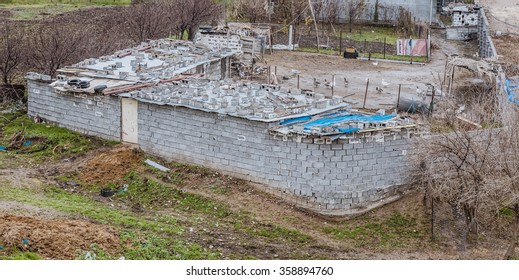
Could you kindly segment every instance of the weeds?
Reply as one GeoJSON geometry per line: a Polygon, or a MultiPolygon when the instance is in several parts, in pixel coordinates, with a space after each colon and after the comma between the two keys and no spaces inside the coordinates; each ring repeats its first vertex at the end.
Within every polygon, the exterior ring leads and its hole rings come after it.
{"type": "Polygon", "coordinates": [[[21,251],[17,248],[16,247],[9,250],[6,252],[8,256],[4,256],[0,255],[0,260],[42,260],[43,258],[38,254],[33,252],[21,251]]]}
{"type": "Polygon", "coordinates": [[[219,217],[227,217],[230,213],[227,206],[200,195],[190,193],[182,191],[171,186],[166,185],[153,180],[141,177],[137,172],[130,172],[125,178],[128,185],[127,191],[121,194],[120,197],[129,200],[133,205],[142,206],[150,208],[155,207],[169,207],[176,208],[182,211],[194,211],[203,214],[219,217]]]}
{"type": "Polygon", "coordinates": [[[0,139],[0,145],[9,146],[9,140],[16,135],[22,135],[26,141],[20,149],[12,151],[18,154],[30,154],[30,159],[36,162],[41,162],[46,159],[51,158],[56,158],[60,156],[71,154],[81,154],[91,149],[94,145],[89,137],[71,131],[67,129],[47,124],[38,124],[33,122],[29,117],[17,115],[11,117],[10,122],[4,124],[3,131],[3,139],[0,139]]]}
{"type": "Polygon", "coordinates": [[[351,226],[347,221],[341,226],[326,227],[321,230],[325,233],[333,235],[337,240],[348,239],[354,242],[358,246],[362,247],[379,246],[382,248],[405,247],[410,245],[414,245],[422,239],[423,233],[417,224],[416,219],[411,217],[401,215],[400,213],[394,213],[390,218],[384,221],[376,223],[372,222],[361,225],[351,226]]]}
{"type": "Polygon", "coordinates": [[[167,260],[206,259],[217,259],[219,255],[218,253],[208,252],[200,247],[198,244],[186,244],[165,234],[147,233],[139,233],[135,231],[124,231],[121,235],[121,240],[125,247],[123,250],[124,257],[129,259],[152,260],[167,260]]]}

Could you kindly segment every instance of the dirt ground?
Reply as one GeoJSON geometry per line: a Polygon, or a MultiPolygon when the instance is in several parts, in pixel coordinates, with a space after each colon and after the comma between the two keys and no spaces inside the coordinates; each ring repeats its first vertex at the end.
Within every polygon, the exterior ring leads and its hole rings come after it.
{"type": "Polygon", "coordinates": [[[489,21],[492,35],[498,54],[503,56],[501,60],[513,64],[519,64],[519,49],[516,47],[519,42],[519,4],[517,1],[499,0],[480,0],[480,2],[485,8],[487,17],[489,21]],[[500,32],[504,34],[500,36],[495,33],[500,32]]]}
{"type": "Polygon", "coordinates": [[[82,220],[58,219],[53,220],[23,216],[2,215],[0,211],[0,243],[6,248],[15,247],[25,250],[39,253],[43,258],[50,259],[73,259],[83,251],[91,251],[90,245],[94,243],[107,252],[113,253],[117,252],[120,243],[117,231],[109,227],[82,220]]]}
{"type": "MultiPolygon", "coordinates": [[[[343,97],[356,108],[362,108],[368,79],[369,79],[366,108],[375,109],[381,108],[390,110],[396,106],[398,95],[399,85],[401,84],[401,97],[420,101],[422,97],[417,94],[417,88],[424,91],[428,90],[427,84],[435,85],[436,89],[440,89],[440,78],[443,79],[445,70],[446,55],[457,54],[461,56],[471,56],[477,52],[476,42],[457,42],[445,40],[445,33],[440,30],[433,30],[433,36],[434,44],[442,48],[432,50],[432,61],[428,63],[416,63],[412,64],[366,61],[345,59],[339,56],[323,55],[312,53],[280,51],[275,51],[273,55],[266,55],[264,66],[270,66],[272,72],[276,71],[279,84],[288,87],[297,88],[297,76],[293,75],[294,71],[299,72],[299,85],[301,89],[311,89],[332,97],[332,89],[323,85],[335,78],[335,86],[333,90],[333,95],[343,97]],[[318,87],[314,87],[314,79],[321,83],[318,87]],[[381,93],[377,91],[377,87],[382,89],[381,93]],[[344,79],[349,82],[345,85],[344,79]]],[[[258,81],[267,82],[266,74],[258,81]]]]}
{"type": "MultiPolygon", "coordinates": [[[[201,218],[194,213],[165,209],[155,211],[147,210],[142,215],[151,216],[160,213],[173,217],[190,229],[188,235],[183,237],[188,241],[219,252],[224,259],[242,256],[254,256],[260,259],[291,259],[296,251],[298,258],[347,259],[499,259],[506,248],[506,241],[490,239],[487,243],[481,242],[476,246],[470,246],[462,256],[457,249],[456,238],[431,243],[426,234],[412,244],[386,249],[380,249],[377,240],[367,239],[360,248],[354,240],[338,239],[323,233],[322,228],[332,226],[339,227],[346,224],[362,227],[368,221],[374,223],[390,219],[396,213],[415,219],[417,230],[425,231],[428,226],[428,215],[422,204],[423,195],[419,193],[410,194],[400,200],[365,214],[359,219],[344,221],[332,220],[303,211],[279,198],[262,191],[260,186],[222,174],[214,170],[179,165],[171,167],[173,172],[182,174],[182,185],[170,184],[184,192],[197,194],[208,197],[228,206],[232,213],[246,213],[251,219],[249,226],[259,225],[269,227],[277,226],[298,231],[310,236],[311,241],[294,247],[293,243],[277,242],[261,237],[252,238],[247,234],[232,227],[233,216],[220,220],[209,220],[203,223],[195,221],[201,218]]],[[[35,252],[48,259],[74,259],[81,252],[89,251],[90,246],[95,243],[106,252],[118,256],[121,242],[118,233],[118,228],[102,225],[77,215],[73,215],[48,208],[41,208],[28,203],[0,200],[0,245],[7,247],[15,246],[20,249],[35,252]]],[[[144,176],[167,183],[167,176],[149,172],[142,163],[143,158],[132,146],[119,145],[92,151],[83,156],[31,168],[0,169],[0,189],[8,183],[17,187],[32,188],[55,183],[56,176],[61,174],[94,172],[95,167],[110,170],[111,164],[105,164],[121,155],[129,170],[133,168],[144,176]]],[[[113,164],[114,170],[112,178],[107,174],[94,177],[94,180],[116,180],[125,174],[118,164],[113,164]]],[[[92,194],[84,193],[98,201],[117,208],[127,209],[110,199],[101,198],[98,193],[92,194]]],[[[446,225],[437,229],[438,236],[452,236],[450,225],[446,225]]]]}
{"type": "Polygon", "coordinates": [[[122,177],[137,164],[139,164],[142,154],[138,149],[128,149],[128,147],[123,146],[114,149],[108,150],[99,154],[85,162],[81,167],[80,179],[86,183],[104,185],[110,182],[117,183],[122,183],[122,177]]]}

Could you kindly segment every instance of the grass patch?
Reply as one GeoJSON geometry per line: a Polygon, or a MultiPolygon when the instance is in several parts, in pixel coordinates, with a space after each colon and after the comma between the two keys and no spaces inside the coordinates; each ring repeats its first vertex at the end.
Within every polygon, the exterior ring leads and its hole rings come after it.
{"type": "Polygon", "coordinates": [[[0,255],[0,260],[40,260],[44,259],[38,254],[33,252],[23,252],[16,248],[12,249],[7,252],[7,256],[4,256],[0,255]]]}
{"type": "Polygon", "coordinates": [[[272,225],[268,225],[258,228],[253,228],[248,230],[248,234],[265,237],[269,239],[278,239],[295,243],[304,243],[308,242],[311,238],[307,235],[300,232],[296,230],[289,229],[275,225],[271,226],[272,225]]]}
{"type": "Polygon", "coordinates": [[[30,160],[36,162],[41,162],[47,159],[54,159],[64,155],[73,154],[81,154],[89,150],[94,147],[91,139],[83,135],[71,131],[67,129],[48,124],[40,124],[34,123],[28,116],[19,114],[12,114],[4,115],[3,121],[0,125],[1,132],[0,133],[0,146],[8,146],[13,136],[19,133],[24,136],[27,144],[16,150],[10,151],[8,153],[22,155],[20,154],[30,155],[30,160]]]}
{"type": "Polygon", "coordinates": [[[347,31],[343,31],[343,39],[348,39],[361,42],[384,42],[384,37],[386,40],[386,44],[390,44],[394,45],[399,38],[403,35],[391,27],[375,26],[356,26],[351,34],[347,31]]]}
{"type": "MultiPolygon", "coordinates": [[[[384,59],[384,54],[382,53],[371,53],[371,58],[382,59],[392,60],[401,61],[406,61],[410,62],[412,57],[408,56],[398,55],[394,55],[386,54],[384,59]]],[[[418,56],[414,56],[412,59],[413,62],[427,62],[427,57],[418,56]]],[[[368,53],[362,53],[358,55],[362,55],[367,58],[368,58],[370,54],[368,53]]]]}
{"type": "Polygon", "coordinates": [[[125,178],[128,185],[127,191],[119,195],[123,199],[128,199],[133,205],[142,206],[150,208],[158,206],[167,207],[171,207],[179,209],[183,211],[197,212],[202,214],[214,216],[222,218],[231,214],[227,206],[200,195],[184,192],[171,186],[166,185],[150,179],[145,178],[134,172],[130,172],[125,178]]]}
{"type": "Polygon", "coordinates": [[[513,209],[507,207],[499,209],[499,214],[500,216],[511,217],[515,217],[516,213],[515,213],[514,209],[513,209]]]}
{"type": "Polygon", "coordinates": [[[3,188],[0,194],[0,199],[5,200],[12,200],[44,208],[52,208],[67,213],[78,214],[108,225],[129,227],[144,230],[174,234],[181,234],[182,227],[178,225],[176,220],[169,216],[161,216],[149,218],[140,217],[130,212],[107,206],[90,198],[78,194],[70,193],[56,187],[46,187],[43,192],[39,192],[33,189],[15,188],[3,188]]]}
{"type": "MultiPolygon", "coordinates": [[[[3,188],[0,194],[0,200],[12,200],[44,208],[52,208],[62,212],[76,214],[95,220],[101,223],[125,229],[120,234],[123,249],[121,253],[127,259],[218,259],[218,253],[204,250],[197,244],[185,242],[180,239],[183,233],[183,227],[179,225],[175,219],[168,215],[158,215],[150,217],[139,216],[130,212],[107,206],[90,198],[77,194],[70,193],[55,187],[46,187],[43,192],[38,192],[33,189],[16,188],[3,188]]],[[[89,255],[97,259],[112,259],[116,256],[109,256],[93,244],[89,255]]],[[[78,252],[78,259],[86,259],[86,252],[78,252]]]]}
{"type": "Polygon", "coordinates": [[[10,11],[12,15],[9,19],[20,20],[37,20],[46,17],[66,13],[85,8],[99,6],[108,6],[129,5],[132,0],[49,0],[0,0],[0,8],[7,9],[10,11]]]}
{"type": "Polygon", "coordinates": [[[123,251],[124,256],[129,259],[150,260],[180,260],[203,259],[209,260],[218,259],[219,255],[220,254],[208,252],[197,244],[186,244],[167,235],[159,235],[155,233],[140,233],[128,230],[121,233],[121,241],[126,245],[123,251]]]}
{"type": "Polygon", "coordinates": [[[398,247],[407,247],[410,245],[414,245],[421,240],[424,234],[417,225],[416,219],[411,217],[402,215],[399,213],[395,213],[388,219],[379,223],[372,222],[361,225],[349,225],[349,222],[344,222],[343,225],[323,228],[322,231],[327,234],[329,234],[340,240],[344,239],[348,239],[354,242],[356,246],[363,247],[379,247],[388,249],[398,247]]]}

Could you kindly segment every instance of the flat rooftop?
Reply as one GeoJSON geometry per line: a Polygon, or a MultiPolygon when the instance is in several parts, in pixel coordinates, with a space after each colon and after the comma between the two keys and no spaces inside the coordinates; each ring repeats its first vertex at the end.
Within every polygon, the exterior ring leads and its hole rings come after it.
{"type": "Polygon", "coordinates": [[[97,78],[120,80],[134,83],[151,82],[175,77],[199,66],[225,58],[237,54],[235,50],[224,48],[217,50],[213,50],[201,45],[196,45],[191,42],[178,40],[161,39],[143,43],[136,47],[115,52],[114,54],[97,58],[91,58],[64,68],[57,70],[60,75],[58,79],[73,75],[81,79],[82,78],[88,79],[97,78]]]}

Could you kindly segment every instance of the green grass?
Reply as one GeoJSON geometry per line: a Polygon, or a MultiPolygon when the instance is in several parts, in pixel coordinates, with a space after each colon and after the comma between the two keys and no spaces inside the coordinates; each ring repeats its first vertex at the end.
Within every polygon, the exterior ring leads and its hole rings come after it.
{"type": "Polygon", "coordinates": [[[219,255],[218,253],[208,252],[199,245],[197,244],[186,244],[178,240],[165,235],[159,235],[155,233],[148,233],[140,234],[137,232],[128,230],[121,233],[121,239],[123,243],[127,242],[130,244],[124,248],[123,255],[128,259],[150,260],[171,259],[183,260],[198,259],[207,259],[209,260],[218,259],[219,255]]]}
{"type": "MultiPolygon", "coordinates": [[[[398,39],[403,35],[395,31],[392,27],[366,26],[355,26],[355,27],[350,34],[347,30],[343,30],[343,39],[348,39],[361,42],[384,42],[384,37],[386,40],[386,44],[390,44],[394,45],[398,39]]],[[[336,36],[339,37],[338,33],[336,36]]]]}
{"type": "Polygon", "coordinates": [[[347,239],[352,240],[357,247],[375,247],[385,249],[408,247],[410,245],[414,246],[422,240],[424,234],[417,224],[416,219],[408,216],[404,216],[398,213],[394,213],[389,219],[379,222],[368,221],[367,223],[353,226],[348,221],[339,226],[326,227],[321,230],[325,233],[329,234],[340,240],[347,239]]]}
{"type": "MultiPolygon", "coordinates": [[[[80,215],[97,221],[101,223],[126,229],[120,233],[122,248],[121,254],[127,259],[214,259],[219,257],[218,253],[213,252],[202,249],[198,244],[182,241],[183,227],[172,217],[168,215],[156,215],[149,217],[145,217],[123,210],[111,207],[79,194],[70,193],[55,187],[46,187],[43,192],[34,189],[16,188],[3,188],[0,194],[0,200],[9,200],[24,203],[43,208],[51,208],[66,213],[80,215]]],[[[98,248],[93,247],[92,252],[96,254],[96,259],[110,259],[117,258],[117,256],[109,256],[98,248]]],[[[79,259],[84,258],[84,251],[78,255],[79,259]]]]}
{"type": "MultiPolygon", "coordinates": [[[[380,53],[371,53],[371,58],[383,59],[391,60],[404,61],[411,61],[411,56],[395,55],[386,54],[384,58],[384,54],[380,53]]],[[[427,57],[423,57],[419,56],[419,57],[414,56],[412,59],[413,62],[427,62],[427,57]]],[[[363,55],[367,58],[369,57],[369,53],[363,53],[363,55]]],[[[362,53],[358,54],[362,56],[362,53]]]]}
{"type": "Polygon", "coordinates": [[[174,234],[181,234],[183,227],[178,225],[176,220],[169,216],[160,216],[144,218],[130,212],[111,207],[79,194],[71,193],[65,191],[59,188],[50,186],[43,189],[43,191],[39,190],[24,188],[3,188],[0,194],[0,200],[12,200],[44,208],[52,208],[62,212],[76,214],[95,220],[104,224],[115,226],[121,226],[150,231],[174,234]]]}
{"type": "Polygon", "coordinates": [[[48,124],[38,124],[33,122],[30,118],[25,115],[15,114],[4,115],[9,121],[4,118],[0,118],[0,135],[4,134],[0,139],[0,146],[8,146],[10,138],[17,133],[22,132],[26,139],[31,142],[28,146],[24,146],[17,150],[10,151],[9,153],[24,154],[32,161],[37,162],[41,162],[47,159],[51,159],[70,154],[81,154],[89,150],[94,147],[91,139],[83,135],[71,131],[67,129],[48,124]]]}
{"type": "Polygon", "coordinates": [[[10,250],[9,255],[5,256],[0,256],[0,260],[40,260],[44,259],[38,254],[33,252],[24,252],[20,251],[17,249],[12,249],[14,250],[10,250]]]}
{"type": "Polygon", "coordinates": [[[118,195],[121,199],[130,201],[132,204],[149,208],[154,207],[170,207],[178,209],[182,211],[195,212],[201,214],[222,218],[230,215],[230,211],[226,205],[222,204],[203,196],[182,191],[176,188],[141,176],[135,172],[131,172],[124,178],[128,185],[127,191],[118,195]]]}
{"type": "Polygon", "coordinates": [[[269,239],[274,240],[278,239],[279,240],[288,241],[294,243],[304,243],[308,242],[311,238],[307,235],[300,232],[296,230],[289,229],[275,225],[271,226],[270,224],[265,226],[256,228],[251,228],[246,231],[253,236],[258,236],[265,237],[269,239]]]}
{"type": "Polygon", "coordinates": [[[129,5],[132,0],[50,0],[52,1],[44,0],[0,0],[0,8],[7,9],[12,13],[11,19],[18,20],[37,20],[45,17],[71,12],[79,9],[97,6],[129,5]]]}

